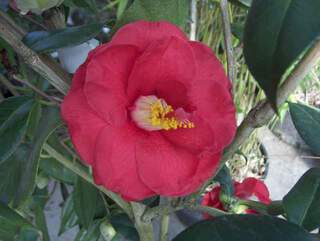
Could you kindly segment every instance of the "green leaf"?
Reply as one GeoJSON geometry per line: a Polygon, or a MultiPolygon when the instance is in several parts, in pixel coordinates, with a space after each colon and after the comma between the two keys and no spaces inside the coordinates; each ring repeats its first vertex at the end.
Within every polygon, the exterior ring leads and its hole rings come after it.
{"type": "Polygon", "coordinates": [[[113,216],[110,218],[110,222],[113,226],[117,233],[116,237],[114,237],[113,241],[127,239],[131,241],[139,241],[139,236],[134,226],[134,225],[128,217],[127,215],[123,214],[118,214],[120,215],[113,216]]]}
{"type": "Polygon", "coordinates": [[[64,0],[15,0],[15,2],[18,8],[19,9],[23,12],[26,13],[29,11],[31,11],[37,14],[39,14],[44,11],[56,6],[60,5],[63,1],[64,0]]]}
{"type": "Polygon", "coordinates": [[[303,139],[310,147],[315,154],[320,155],[320,137],[319,139],[320,131],[320,109],[315,108],[307,105],[293,103],[289,103],[289,107],[292,120],[298,132],[303,139]]]}
{"type": "Polygon", "coordinates": [[[313,238],[305,230],[294,224],[285,221],[285,220],[274,217],[261,215],[227,215],[225,216],[217,217],[211,220],[202,221],[193,225],[174,238],[173,241],[245,241],[313,241],[313,238]]]}
{"type": "Polygon", "coordinates": [[[231,25],[231,30],[233,35],[241,41],[243,41],[244,28],[244,24],[240,23],[235,23],[231,25]]]}
{"type": "Polygon", "coordinates": [[[32,231],[33,235],[34,233],[39,234],[37,230],[25,219],[13,210],[0,202],[0,240],[7,241],[16,240],[17,235],[21,240],[33,240],[35,241],[35,239],[21,239],[21,234],[25,237],[25,233],[28,229],[28,233],[30,231],[32,231]]]}
{"type": "Polygon", "coordinates": [[[40,53],[45,52],[51,52],[57,49],[80,44],[85,42],[95,37],[100,31],[103,25],[99,23],[93,23],[91,24],[74,27],[69,27],[64,29],[56,30],[48,32],[44,31],[37,31],[29,33],[24,37],[23,42],[29,47],[35,51],[40,53]]]}
{"type": "Polygon", "coordinates": [[[25,228],[23,227],[20,233],[18,241],[39,241],[39,234],[36,230],[32,228],[27,228],[29,227],[25,228]]]}
{"type": "Polygon", "coordinates": [[[144,19],[142,20],[157,21],[162,20],[166,20],[183,28],[187,24],[189,9],[189,0],[135,0],[131,6],[123,13],[122,17],[116,24],[114,30],[116,30],[122,26],[126,24],[134,21],[144,19]]]}
{"type": "Polygon", "coordinates": [[[28,164],[28,160],[29,159],[25,158],[28,154],[30,150],[30,146],[26,144],[21,144],[15,152],[7,161],[0,165],[0,179],[2,180],[0,183],[0,194],[6,198],[8,202],[14,200],[18,200],[18,196],[17,189],[20,185],[24,186],[24,183],[22,183],[22,177],[27,170],[25,168],[28,164]]]}
{"type": "Polygon", "coordinates": [[[89,227],[92,223],[96,212],[96,208],[98,201],[99,195],[100,195],[98,190],[91,184],[87,182],[80,177],[77,178],[75,189],[74,192],[74,204],[75,210],[80,222],[85,228],[89,228],[89,227]]]}
{"type": "Polygon", "coordinates": [[[96,13],[98,11],[95,0],[66,0],[62,3],[65,5],[69,7],[78,7],[87,9],[94,13],[96,13]]]}
{"type": "Polygon", "coordinates": [[[119,19],[122,15],[126,8],[129,2],[129,0],[120,0],[117,10],[117,19],[119,19]]]}
{"type": "Polygon", "coordinates": [[[39,123],[42,113],[42,107],[40,102],[38,101],[36,101],[34,102],[29,115],[29,120],[28,124],[27,135],[33,138],[33,134],[34,134],[37,127],[39,123]]]}
{"type": "Polygon", "coordinates": [[[35,221],[36,225],[42,232],[43,237],[43,241],[50,241],[46,219],[43,208],[39,206],[36,206],[35,209],[35,221]]]}
{"type": "Polygon", "coordinates": [[[229,168],[225,165],[221,169],[216,175],[214,179],[214,181],[219,183],[223,194],[228,196],[229,197],[233,196],[234,192],[234,185],[230,172],[229,168]]]}
{"type": "Polygon", "coordinates": [[[288,220],[301,226],[310,231],[320,227],[320,168],[312,168],[303,175],[296,184],[283,199],[283,203],[285,211],[287,214],[287,218],[288,220]]]}
{"type": "MultiPolygon", "coordinates": [[[[54,178],[59,181],[69,184],[74,184],[74,183],[76,179],[76,175],[70,170],[65,167],[59,162],[56,159],[52,158],[44,158],[40,160],[40,169],[49,176],[54,178]]],[[[71,161],[72,157],[68,152],[62,145],[59,140],[58,135],[54,134],[49,137],[48,142],[50,146],[51,146],[64,156],[69,159],[70,159],[71,161]]]]}
{"type": "Polygon", "coordinates": [[[76,238],[75,237],[75,241],[95,241],[99,240],[100,236],[101,236],[100,231],[100,226],[101,222],[100,220],[96,220],[87,230],[85,229],[81,229],[76,238]]]}
{"type": "Polygon", "coordinates": [[[61,223],[59,231],[59,235],[72,228],[78,224],[78,218],[75,211],[74,207],[74,203],[73,194],[71,194],[67,199],[64,204],[62,209],[61,218],[61,223]]]}
{"type": "Polygon", "coordinates": [[[34,139],[31,144],[27,153],[24,157],[25,161],[25,166],[21,167],[22,173],[19,184],[16,188],[16,193],[14,201],[14,206],[17,206],[24,202],[33,191],[35,186],[35,180],[37,172],[41,149],[48,137],[57,127],[61,125],[60,112],[58,108],[54,107],[49,107],[51,108],[44,109],[38,128],[35,132],[34,139]]]}
{"type": "Polygon", "coordinates": [[[251,6],[253,0],[228,0],[231,2],[248,8],[251,6]]]}
{"type": "Polygon", "coordinates": [[[250,9],[246,24],[244,36],[244,53],[246,61],[251,72],[265,93],[271,104],[276,110],[276,99],[277,89],[285,72],[312,43],[320,33],[320,19],[318,15],[320,11],[320,0],[285,0],[281,1],[277,0],[254,0],[250,9]]]}
{"type": "Polygon", "coordinates": [[[8,159],[17,148],[25,135],[27,128],[29,112],[32,106],[32,102],[29,97],[22,96],[20,97],[13,97],[6,99],[0,103],[0,163],[8,159]]]}

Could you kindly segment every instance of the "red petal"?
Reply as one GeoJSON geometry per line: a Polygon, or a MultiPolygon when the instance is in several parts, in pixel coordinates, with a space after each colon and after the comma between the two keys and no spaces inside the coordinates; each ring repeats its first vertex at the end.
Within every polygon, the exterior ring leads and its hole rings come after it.
{"type": "Polygon", "coordinates": [[[203,184],[206,181],[213,176],[216,170],[219,165],[221,156],[221,153],[217,153],[213,154],[210,152],[205,151],[198,155],[199,161],[194,177],[190,182],[190,183],[187,190],[186,188],[186,192],[191,193],[199,189],[203,184]]]}
{"type": "Polygon", "coordinates": [[[164,38],[170,37],[172,36],[187,40],[187,38],[183,32],[176,26],[168,22],[164,21],[150,22],[141,20],[126,25],[119,29],[113,37],[111,43],[112,45],[125,44],[131,44],[136,46],[142,51],[152,42],[160,40],[164,38]]]}
{"type": "Polygon", "coordinates": [[[183,97],[186,101],[185,94],[178,89],[182,88],[190,83],[195,73],[195,65],[192,50],[187,42],[175,37],[171,37],[159,41],[153,42],[137,60],[129,79],[127,92],[131,101],[134,101],[138,96],[156,95],[160,93],[162,97],[171,98],[169,102],[166,98],[168,104],[175,106],[174,107],[180,103],[183,97]],[[177,90],[180,96],[174,94],[177,90]]]}
{"type": "MultiPolygon", "coordinates": [[[[210,192],[206,193],[200,205],[207,206],[215,208],[225,211],[223,205],[220,200],[220,194],[221,188],[222,187],[218,186],[214,188],[210,192]]],[[[207,215],[209,214],[204,214],[204,218],[208,219],[212,217],[213,216],[207,215]]]]}
{"type": "Polygon", "coordinates": [[[197,69],[196,77],[190,89],[189,96],[192,105],[196,106],[197,110],[196,114],[206,121],[210,126],[216,139],[213,144],[215,150],[220,151],[232,141],[236,130],[235,109],[230,91],[230,83],[225,74],[221,64],[214,55],[211,49],[200,43],[196,42],[190,42],[195,58],[197,69]]]}
{"type": "Polygon", "coordinates": [[[218,163],[218,159],[212,156],[197,157],[182,149],[171,145],[158,133],[150,133],[149,137],[142,139],[137,143],[136,152],[136,156],[138,164],[138,172],[143,182],[152,190],[161,195],[169,196],[186,195],[196,191],[204,181],[208,179],[212,174],[218,163]]]}
{"type": "Polygon", "coordinates": [[[116,46],[106,47],[103,51],[99,50],[91,59],[87,67],[87,75],[84,90],[87,100],[92,109],[96,111],[99,115],[102,118],[112,125],[122,125],[127,119],[127,113],[126,109],[128,102],[125,93],[128,77],[135,61],[139,53],[135,47],[126,45],[121,46],[116,46]]]}
{"type": "Polygon", "coordinates": [[[195,124],[195,127],[190,129],[180,129],[168,131],[162,131],[163,136],[171,143],[181,148],[185,148],[185,149],[194,153],[194,154],[198,154],[204,150],[208,150],[214,151],[213,147],[213,143],[216,141],[215,134],[208,123],[198,116],[193,114],[189,119],[191,121],[195,124]]]}
{"type": "Polygon", "coordinates": [[[235,185],[235,195],[240,198],[243,199],[248,199],[253,196],[257,196],[258,200],[264,203],[268,204],[270,203],[269,192],[267,187],[264,183],[264,182],[258,179],[254,178],[246,178],[242,183],[238,184],[235,185]]]}
{"type": "Polygon", "coordinates": [[[94,147],[96,142],[96,139],[99,133],[107,124],[94,113],[91,109],[87,103],[80,84],[83,84],[85,76],[85,64],[78,69],[73,78],[72,86],[61,107],[61,111],[62,117],[67,124],[72,141],[77,151],[82,159],[91,165],[93,162],[94,147]]]}
{"type": "Polygon", "coordinates": [[[101,133],[98,139],[95,151],[95,164],[93,168],[95,178],[98,183],[103,185],[110,190],[121,194],[121,196],[128,200],[140,200],[155,195],[140,179],[137,173],[137,165],[135,157],[135,144],[138,138],[143,138],[141,131],[136,128],[131,124],[120,128],[108,126],[101,133]]]}

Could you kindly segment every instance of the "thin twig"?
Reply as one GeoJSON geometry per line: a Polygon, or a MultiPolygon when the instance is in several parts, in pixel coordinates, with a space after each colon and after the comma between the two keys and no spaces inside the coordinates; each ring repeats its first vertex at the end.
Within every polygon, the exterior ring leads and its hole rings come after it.
{"type": "Polygon", "coordinates": [[[200,212],[209,214],[211,216],[216,217],[220,216],[229,215],[229,213],[223,211],[218,209],[206,206],[198,205],[194,205],[196,206],[190,206],[186,208],[189,208],[191,210],[198,211],[200,212]]]}
{"type": "MultiPolygon", "coordinates": [[[[257,106],[252,109],[248,115],[243,121],[239,127],[237,131],[236,135],[232,143],[225,151],[223,159],[222,164],[228,160],[238,149],[241,145],[252,133],[256,128],[261,127],[267,124],[272,118],[275,114],[272,108],[268,102],[265,100],[258,103],[257,106]]],[[[296,88],[299,84],[308,74],[313,68],[320,60],[320,41],[318,40],[309,50],[287,78],[279,89],[278,92],[277,102],[277,106],[279,106],[285,102],[289,96],[296,88]]]]}
{"type": "Polygon", "coordinates": [[[13,94],[11,95],[18,96],[20,95],[18,91],[15,88],[15,87],[4,75],[0,74],[0,82],[13,94]]]}
{"type": "Polygon", "coordinates": [[[225,47],[227,58],[228,72],[228,76],[231,82],[234,83],[235,77],[235,63],[233,50],[232,41],[232,36],[231,29],[229,12],[228,1],[226,0],[220,0],[220,4],[222,19],[223,26],[224,38],[225,47]]]}
{"type": "Polygon", "coordinates": [[[199,205],[193,203],[185,202],[187,203],[183,203],[178,206],[174,207],[166,205],[162,205],[152,208],[146,210],[142,217],[142,220],[146,222],[165,214],[167,215],[183,209],[187,209],[195,211],[197,211],[210,214],[210,215],[215,216],[227,215],[228,213],[218,209],[211,207],[210,207],[199,205]]]}
{"type": "Polygon", "coordinates": [[[191,11],[191,15],[190,32],[190,40],[194,41],[196,40],[197,26],[197,0],[191,0],[191,8],[190,6],[191,11]]]}
{"type": "MultiPolygon", "coordinates": [[[[162,213],[161,217],[160,226],[160,235],[159,240],[162,241],[168,241],[168,235],[169,227],[170,217],[169,213],[162,213]]],[[[163,205],[170,206],[170,200],[169,202],[168,198],[162,197],[160,199],[160,205],[163,205]]]]}
{"type": "Polygon", "coordinates": [[[47,94],[41,90],[39,89],[29,82],[21,79],[15,75],[12,77],[17,81],[25,85],[31,89],[39,95],[47,99],[51,102],[56,103],[57,105],[61,105],[59,104],[63,102],[62,101],[60,98],[51,96],[47,94]]]}
{"type": "Polygon", "coordinates": [[[48,30],[48,28],[44,25],[41,23],[37,21],[27,14],[21,14],[18,16],[22,16],[20,17],[24,18],[34,24],[40,27],[44,30],[48,30]]]}
{"type": "Polygon", "coordinates": [[[0,10],[0,37],[7,41],[11,46],[23,59],[30,67],[46,79],[58,90],[65,95],[67,93],[69,86],[70,78],[68,74],[59,66],[51,59],[47,56],[39,55],[29,48],[22,42],[25,32],[8,17],[7,14],[0,10]]]}
{"type": "Polygon", "coordinates": [[[148,221],[143,220],[142,216],[143,216],[145,212],[148,207],[145,205],[140,203],[134,202],[130,202],[133,214],[134,219],[134,223],[139,235],[140,239],[140,241],[154,241],[154,233],[153,226],[151,221],[152,220],[148,221]]]}

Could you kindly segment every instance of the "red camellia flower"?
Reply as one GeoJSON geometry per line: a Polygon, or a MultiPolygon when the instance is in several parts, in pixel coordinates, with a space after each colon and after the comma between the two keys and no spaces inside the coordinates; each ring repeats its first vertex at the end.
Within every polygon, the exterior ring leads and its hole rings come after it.
{"type": "MultiPolygon", "coordinates": [[[[234,194],[237,198],[245,200],[256,199],[263,203],[268,204],[271,202],[268,189],[264,182],[258,179],[254,178],[246,178],[242,183],[234,182],[234,194]]],[[[217,186],[210,192],[206,193],[202,201],[202,205],[213,207],[225,211],[223,204],[220,200],[221,187],[217,186]]],[[[248,209],[244,211],[247,213],[257,213],[253,210],[248,209]]],[[[206,215],[204,216],[207,218],[210,216],[206,215]]]]}
{"type": "Polygon", "coordinates": [[[62,105],[62,116],[67,124],[72,141],[82,159],[93,168],[93,173],[96,183],[122,195],[126,200],[140,200],[154,195],[175,196],[187,195],[193,192],[212,175],[218,164],[222,151],[231,141],[235,132],[235,110],[230,91],[231,86],[220,63],[214,55],[211,49],[200,43],[189,41],[183,32],[176,26],[164,21],[156,22],[137,21],[123,27],[117,32],[109,43],[101,45],[90,53],[85,63],[79,67],[73,78],[72,86],[62,105]]]}

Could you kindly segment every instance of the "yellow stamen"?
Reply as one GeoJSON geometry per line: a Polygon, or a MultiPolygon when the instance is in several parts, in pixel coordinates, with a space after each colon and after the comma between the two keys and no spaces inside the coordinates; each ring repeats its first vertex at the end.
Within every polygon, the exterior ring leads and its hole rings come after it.
{"type": "Polygon", "coordinates": [[[183,120],[183,121],[179,120],[175,117],[168,117],[168,113],[169,114],[175,111],[172,107],[173,106],[168,105],[163,101],[161,99],[157,99],[150,107],[150,113],[149,120],[152,126],[156,127],[160,127],[160,129],[169,130],[181,128],[193,128],[196,126],[191,121],[187,120],[183,120]]]}

